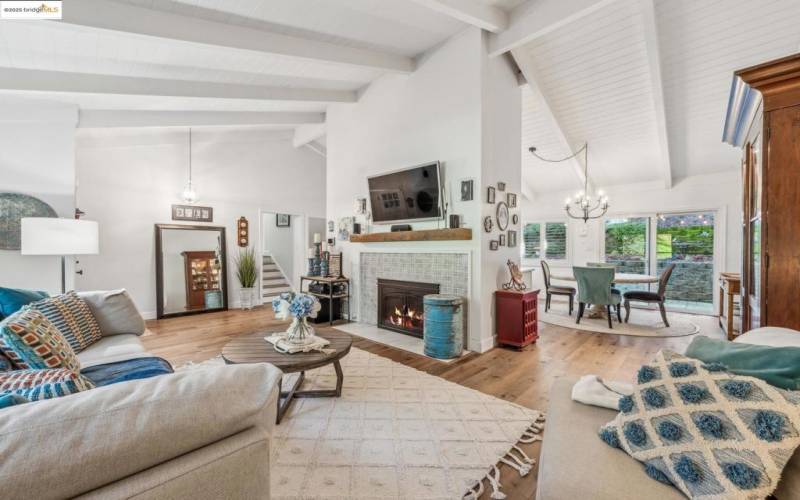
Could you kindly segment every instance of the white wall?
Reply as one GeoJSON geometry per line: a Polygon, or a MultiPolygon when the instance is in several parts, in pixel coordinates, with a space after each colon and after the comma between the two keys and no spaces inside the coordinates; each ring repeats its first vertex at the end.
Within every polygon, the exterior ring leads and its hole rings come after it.
{"type": "MultiPolygon", "coordinates": [[[[493,346],[492,294],[505,268],[506,251],[496,252],[488,257],[488,240],[482,233],[482,215],[494,211],[495,207],[485,204],[484,176],[491,184],[502,180],[518,195],[520,182],[520,95],[513,72],[502,58],[490,60],[486,58],[484,34],[476,28],[470,28],[446,41],[443,45],[420,59],[417,70],[409,75],[387,75],[372,83],[356,104],[339,104],[329,107],[327,118],[328,175],[327,212],[329,221],[352,215],[355,197],[367,197],[367,176],[437,160],[441,161],[446,189],[451,193],[449,214],[461,214],[466,226],[473,229],[473,239],[469,241],[386,243],[357,244],[337,241],[337,249],[344,252],[344,272],[349,277],[358,279],[357,253],[372,251],[447,251],[466,252],[471,255],[471,293],[468,299],[468,349],[482,351],[493,346]],[[460,180],[469,178],[475,180],[475,199],[461,203],[459,193],[460,180]]],[[[413,223],[414,229],[447,227],[442,221],[413,223]]],[[[390,226],[373,226],[372,231],[388,231],[390,226]]]]}
{"type": "MultiPolygon", "coordinates": [[[[5,97],[0,99],[0,191],[20,193],[36,197],[52,206],[60,217],[73,217],[75,206],[75,185],[74,138],[78,115],[77,106],[52,102],[5,97]]],[[[0,251],[0,286],[16,287],[43,290],[53,293],[60,293],[61,274],[59,258],[46,256],[22,256],[19,251],[0,251]]],[[[72,259],[68,259],[67,288],[72,288],[74,272],[72,259]]]]}
{"type": "MultiPolygon", "coordinates": [[[[519,232],[517,236],[518,245],[514,248],[508,247],[508,230],[519,230],[520,226],[511,224],[511,215],[520,213],[522,179],[520,150],[521,136],[521,92],[513,69],[505,57],[487,58],[485,46],[488,34],[483,32],[484,47],[482,61],[482,159],[480,203],[482,217],[491,216],[496,224],[490,234],[478,229],[481,242],[481,285],[480,290],[484,313],[481,318],[481,330],[494,333],[495,323],[494,294],[509,278],[507,263],[509,259],[519,263],[519,232]],[[506,184],[505,192],[496,191],[496,202],[507,201],[509,192],[517,195],[517,208],[509,208],[509,224],[505,231],[500,231],[496,223],[497,204],[484,203],[486,186],[496,186],[499,181],[506,184]],[[489,251],[489,242],[497,239],[501,233],[506,235],[506,246],[500,246],[497,251],[489,251]]],[[[491,347],[491,336],[483,339],[483,349],[491,347]]]]}
{"type": "MultiPolygon", "coordinates": [[[[171,223],[171,205],[180,202],[180,194],[186,179],[188,150],[186,129],[122,129],[92,132],[83,131],[79,134],[77,149],[78,204],[87,214],[87,218],[99,221],[101,255],[81,258],[85,274],[78,279],[77,287],[83,290],[96,289],[127,288],[144,314],[151,318],[155,313],[155,270],[154,223],[171,223]]],[[[228,258],[228,287],[230,305],[238,305],[238,283],[235,278],[233,258],[238,250],[235,238],[235,223],[243,215],[251,222],[251,245],[257,245],[261,237],[260,211],[283,212],[323,216],[325,208],[325,161],[313,152],[291,147],[290,135],[254,129],[221,130],[196,128],[193,132],[193,174],[200,205],[214,207],[214,226],[226,226],[228,258]]]]}
{"type": "MultiPolygon", "coordinates": [[[[663,212],[679,212],[709,210],[717,211],[716,229],[717,271],[740,272],[742,243],[741,224],[741,180],[738,170],[726,173],[712,174],[685,178],[675,183],[672,189],[666,191],[656,183],[635,184],[605,189],[610,198],[609,216],[625,216],[663,212]]],[[[565,197],[575,195],[575,191],[538,195],[532,200],[525,200],[523,204],[523,222],[545,221],[551,222],[568,221],[568,252],[570,258],[566,265],[582,265],[590,261],[601,261],[605,236],[602,230],[603,219],[589,221],[586,225],[582,220],[567,219],[563,207],[565,197]]],[[[537,269],[534,275],[534,283],[538,288],[543,286],[541,272],[537,269]]],[[[715,305],[718,294],[714,294],[715,305]]]]}

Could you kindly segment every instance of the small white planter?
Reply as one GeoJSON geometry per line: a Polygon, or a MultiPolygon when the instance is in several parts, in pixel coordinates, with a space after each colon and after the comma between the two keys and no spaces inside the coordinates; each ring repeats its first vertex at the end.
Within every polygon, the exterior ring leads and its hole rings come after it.
{"type": "Polygon", "coordinates": [[[254,307],[255,297],[255,288],[240,288],[240,305],[241,309],[246,310],[252,309],[254,307]]]}

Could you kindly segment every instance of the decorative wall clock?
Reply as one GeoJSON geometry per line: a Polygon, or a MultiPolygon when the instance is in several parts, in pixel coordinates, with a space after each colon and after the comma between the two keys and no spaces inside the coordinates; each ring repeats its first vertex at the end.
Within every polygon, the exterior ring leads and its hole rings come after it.
{"type": "Polygon", "coordinates": [[[500,202],[497,204],[496,215],[498,228],[502,231],[504,231],[507,229],[509,221],[509,212],[508,205],[504,202],[500,202]]]}
{"type": "Polygon", "coordinates": [[[491,216],[488,216],[484,218],[483,224],[485,232],[490,233],[491,233],[494,224],[491,216]]]}

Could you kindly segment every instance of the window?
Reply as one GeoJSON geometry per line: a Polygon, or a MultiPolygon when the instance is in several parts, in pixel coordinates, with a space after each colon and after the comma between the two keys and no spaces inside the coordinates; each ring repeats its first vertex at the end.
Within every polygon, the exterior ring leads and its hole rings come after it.
{"type": "Polygon", "coordinates": [[[546,259],[551,260],[566,260],[567,256],[566,245],[566,223],[548,223],[545,224],[545,249],[546,259]]]}
{"type": "Polygon", "coordinates": [[[546,260],[567,260],[567,225],[563,222],[551,222],[539,223],[527,223],[523,229],[523,236],[522,255],[523,259],[527,259],[536,260],[541,259],[543,255],[546,260]]]}
{"type": "Polygon", "coordinates": [[[540,259],[541,255],[541,224],[537,223],[533,223],[524,225],[523,234],[524,243],[523,248],[523,258],[528,259],[540,259]]]}

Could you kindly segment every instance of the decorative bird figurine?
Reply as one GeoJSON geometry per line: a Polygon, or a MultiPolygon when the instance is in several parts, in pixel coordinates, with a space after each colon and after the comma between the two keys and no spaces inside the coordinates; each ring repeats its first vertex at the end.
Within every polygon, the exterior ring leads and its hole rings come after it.
{"type": "Polygon", "coordinates": [[[509,259],[507,263],[511,277],[510,282],[503,284],[503,289],[508,290],[512,289],[518,291],[522,291],[528,288],[525,282],[524,283],[523,275],[521,271],[516,263],[509,259]]]}

